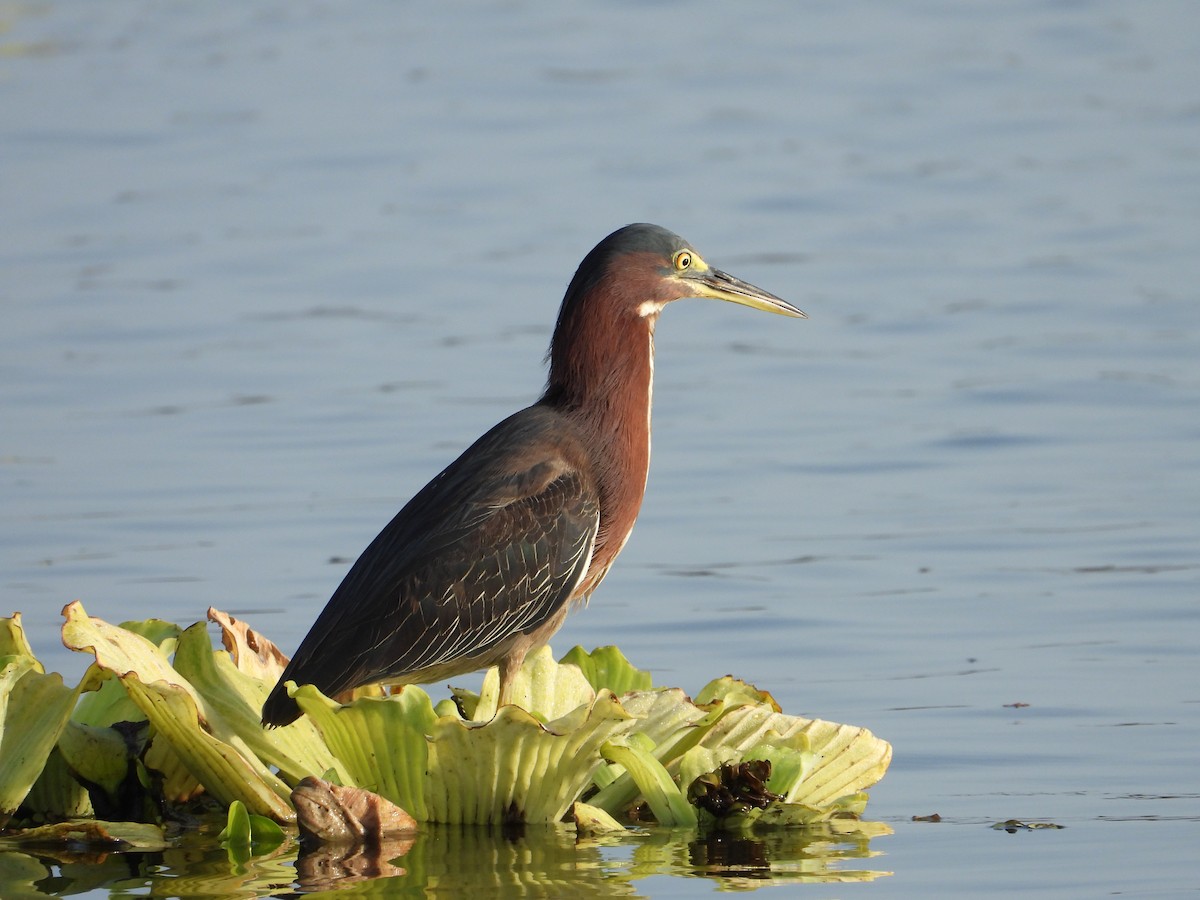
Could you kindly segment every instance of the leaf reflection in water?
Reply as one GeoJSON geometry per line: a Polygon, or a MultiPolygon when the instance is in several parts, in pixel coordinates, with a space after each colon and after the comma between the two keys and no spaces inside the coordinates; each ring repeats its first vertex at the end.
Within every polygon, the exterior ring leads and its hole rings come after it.
{"type": "Polygon", "coordinates": [[[870,843],[892,831],[883,823],[837,820],[816,826],[739,834],[716,833],[704,836],[693,830],[648,828],[579,839],[571,826],[531,826],[508,828],[477,826],[428,826],[419,835],[380,847],[301,851],[298,842],[290,841],[271,853],[239,863],[215,843],[215,830],[187,834],[177,846],[154,853],[116,853],[77,859],[65,851],[48,854],[0,850],[0,897],[76,894],[86,890],[108,890],[111,896],[281,896],[293,891],[308,893],[337,889],[340,896],[468,895],[468,891],[501,897],[539,894],[587,897],[641,897],[636,882],[654,876],[697,877],[715,880],[722,889],[744,890],[785,883],[869,881],[890,873],[860,864],[880,854],[870,843]]]}

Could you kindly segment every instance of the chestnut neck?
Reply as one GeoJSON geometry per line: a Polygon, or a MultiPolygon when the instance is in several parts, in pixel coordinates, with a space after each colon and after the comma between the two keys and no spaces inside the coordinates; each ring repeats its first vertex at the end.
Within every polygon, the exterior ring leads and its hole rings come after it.
{"type": "Polygon", "coordinates": [[[553,407],[569,419],[588,448],[592,474],[600,494],[601,524],[584,593],[594,588],[627,539],[638,514],[645,489],[650,457],[650,422],[653,372],[653,334],[658,314],[641,315],[643,298],[653,295],[627,276],[619,279],[603,277],[582,297],[573,297],[569,290],[552,340],[548,383],[540,403],[553,407]]]}

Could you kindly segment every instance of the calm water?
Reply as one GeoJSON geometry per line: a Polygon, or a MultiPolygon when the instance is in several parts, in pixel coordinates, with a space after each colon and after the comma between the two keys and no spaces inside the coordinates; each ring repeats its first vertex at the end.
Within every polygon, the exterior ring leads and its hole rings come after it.
{"type": "MultiPolygon", "coordinates": [[[[539,393],[544,349],[562,290],[584,252],[617,225],[645,219],[687,235],[711,261],[797,303],[812,319],[798,323],[699,301],[670,307],[658,330],[654,463],[639,528],[589,610],[572,618],[554,645],[616,643],[665,682],[693,688],[729,670],[772,690],[786,710],[865,725],[895,744],[895,761],[869,809],[895,833],[872,841],[870,866],[895,875],[828,895],[926,896],[930,893],[1171,896],[1196,891],[1200,824],[1200,144],[1200,7],[1191,2],[621,3],[491,3],[464,9],[399,3],[214,5],[46,0],[0,7],[0,579],[4,613],[19,609],[46,665],[76,679],[83,665],[58,647],[59,609],[73,598],[110,621],[156,616],[190,623],[213,604],[237,614],[292,650],[354,557],[403,501],[477,434],[539,393]],[[1008,834],[986,826],[1010,818],[1056,822],[1066,830],[1008,834]]],[[[691,896],[704,885],[675,871],[632,883],[641,896],[691,896]]]]}

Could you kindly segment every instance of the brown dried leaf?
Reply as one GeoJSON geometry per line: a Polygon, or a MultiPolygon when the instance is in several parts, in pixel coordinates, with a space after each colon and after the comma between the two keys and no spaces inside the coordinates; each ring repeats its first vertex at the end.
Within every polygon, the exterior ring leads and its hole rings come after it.
{"type": "Polygon", "coordinates": [[[160,850],[167,846],[160,828],[150,824],[127,822],[109,822],[93,819],[80,819],[46,825],[5,833],[2,840],[6,843],[10,842],[27,847],[64,848],[69,846],[73,851],[101,853],[118,850],[160,850]]]}
{"type": "Polygon", "coordinates": [[[418,824],[405,810],[378,795],[364,789],[337,785],[313,776],[308,776],[301,780],[291,794],[303,842],[380,845],[397,837],[416,834],[418,824]]]}
{"type": "Polygon", "coordinates": [[[222,645],[230,654],[238,671],[274,683],[282,673],[288,661],[287,656],[272,642],[252,629],[247,624],[220,610],[210,607],[207,612],[208,620],[220,626],[222,645]]]}

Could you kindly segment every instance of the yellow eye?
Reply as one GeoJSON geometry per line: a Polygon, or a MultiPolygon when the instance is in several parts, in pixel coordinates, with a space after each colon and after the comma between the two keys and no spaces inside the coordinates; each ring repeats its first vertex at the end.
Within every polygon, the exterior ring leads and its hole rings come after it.
{"type": "Polygon", "coordinates": [[[680,250],[673,256],[673,263],[675,270],[681,272],[686,270],[691,267],[693,259],[693,254],[688,250],[680,250]]]}

